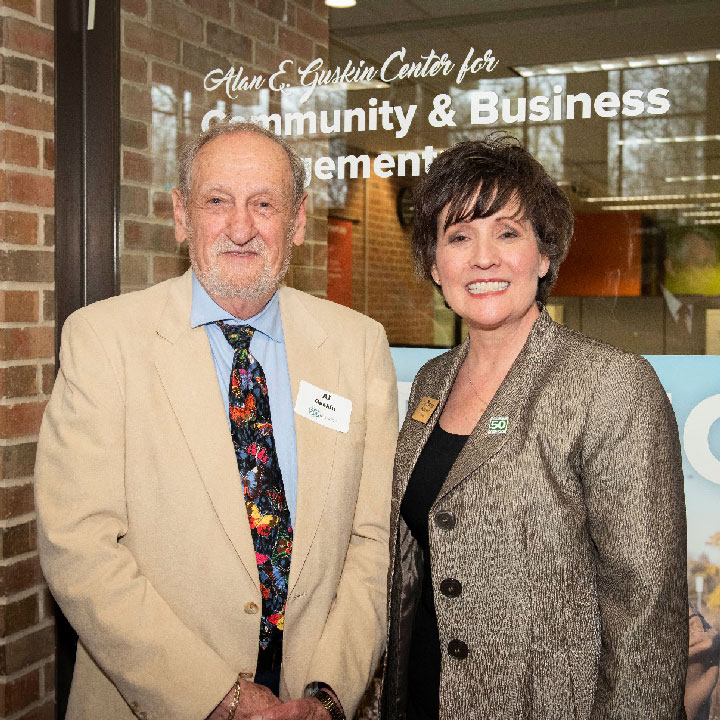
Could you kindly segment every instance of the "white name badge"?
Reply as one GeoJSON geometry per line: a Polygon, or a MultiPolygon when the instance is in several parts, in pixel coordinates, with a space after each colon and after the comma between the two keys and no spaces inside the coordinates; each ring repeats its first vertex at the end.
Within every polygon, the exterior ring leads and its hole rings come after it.
{"type": "Polygon", "coordinates": [[[321,425],[344,433],[348,433],[352,406],[352,402],[348,399],[317,387],[301,379],[294,410],[297,414],[321,425]]]}

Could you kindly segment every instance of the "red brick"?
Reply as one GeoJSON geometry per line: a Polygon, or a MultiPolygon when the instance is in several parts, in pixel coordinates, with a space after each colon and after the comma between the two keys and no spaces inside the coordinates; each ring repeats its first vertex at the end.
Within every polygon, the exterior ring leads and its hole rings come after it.
{"type": "Polygon", "coordinates": [[[37,205],[45,207],[52,207],[54,203],[54,179],[50,176],[10,170],[0,171],[0,196],[3,200],[28,205],[37,205]]]}
{"type": "Polygon", "coordinates": [[[123,110],[123,116],[149,122],[152,120],[152,102],[151,89],[148,85],[139,88],[127,83],[123,83],[121,93],[121,106],[123,110]]]}
{"type": "Polygon", "coordinates": [[[55,0],[40,0],[40,18],[43,23],[50,25],[54,25],[54,14],[55,0]]]}
{"type": "MultiPolygon", "coordinates": [[[[255,42],[255,64],[260,68],[262,72],[268,73],[272,73],[277,71],[280,64],[286,58],[276,45],[273,46],[258,42],[255,42]]],[[[272,101],[276,98],[271,98],[271,103],[272,101]]],[[[271,107],[271,112],[274,110],[271,107]]]]}
{"type": "Polygon", "coordinates": [[[54,170],[55,166],[55,144],[53,139],[47,138],[43,138],[43,167],[46,169],[54,170]]]}
{"type": "Polygon", "coordinates": [[[173,208],[171,196],[169,192],[153,192],[153,216],[164,219],[173,219],[173,208]]]}
{"type": "Polygon", "coordinates": [[[170,86],[178,97],[185,91],[189,91],[194,97],[196,101],[205,91],[203,78],[157,61],[152,62],[151,74],[153,84],[161,84],[170,86]]]}
{"type": "Polygon", "coordinates": [[[327,45],[320,44],[318,43],[314,43],[313,48],[313,58],[321,58],[327,63],[329,56],[329,50],[327,45]]]}
{"type": "Polygon", "coordinates": [[[3,648],[4,652],[0,652],[0,673],[4,670],[4,674],[13,674],[43,659],[51,656],[54,651],[54,626],[48,626],[14,640],[10,640],[3,648]],[[2,667],[2,657],[3,653],[5,668],[2,667]]]}
{"type": "Polygon", "coordinates": [[[0,290],[0,322],[38,322],[39,295],[36,291],[14,290],[0,290]]]}
{"type": "Polygon", "coordinates": [[[2,154],[2,159],[9,164],[21,165],[27,167],[37,167],[39,158],[38,142],[35,136],[7,129],[2,131],[2,143],[0,151],[2,154]]]}
{"type": "MultiPolygon", "coordinates": [[[[0,446],[0,479],[17,479],[32,475],[34,467],[36,452],[36,443],[31,442],[0,446]]],[[[22,509],[29,499],[29,510],[33,505],[33,491],[32,484],[5,488],[0,488],[0,519],[5,519],[28,511],[22,509]]]]}
{"type": "Polygon", "coordinates": [[[127,52],[121,52],[121,79],[143,84],[147,83],[148,69],[148,62],[143,58],[133,53],[127,52]]]}
{"type": "Polygon", "coordinates": [[[43,578],[42,573],[37,555],[33,555],[29,557],[10,564],[0,566],[0,595],[9,595],[26,590],[43,582],[43,578]]]}
{"type": "Polygon", "coordinates": [[[326,46],[329,40],[329,30],[327,21],[319,18],[315,15],[300,7],[296,8],[297,24],[297,29],[301,32],[326,46]]]}
{"type": "Polygon", "coordinates": [[[35,551],[38,547],[36,542],[37,532],[36,522],[33,520],[28,522],[3,528],[0,528],[0,558],[5,559],[35,551]]]}
{"type": "Polygon", "coordinates": [[[301,267],[295,267],[293,271],[294,287],[307,292],[315,294],[321,294],[326,292],[327,288],[327,274],[326,269],[301,267]]]}
{"type": "Polygon", "coordinates": [[[123,23],[124,27],[124,43],[126,48],[137,50],[145,54],[175,62],[179,60],[179,41],[171,36],[158,30],[153,29],[124,17],[123,23]]]}
{"type": "Polygon", "coordinates": [[[152,175],[152,163],[149,157],[126,150],[123,154],[123,179],[139,182],[150,183],[152,175]]]}
{"type": "MultiPolygon", "coordinates": [[[[45,702],[41,705],[34,707],[25,714],[23,714],[19,720],[55,720],[56,718],[54,700],[50,699],[45,702]]],[[[45,683],[45,694],[54,690],[54,675],[49,678],[53,686],[49,686],[47,680],[45,683]]]]}
{"type": "Polygon", "coordinates": [[[312,265],[312,246],[306,242],[302,245],[293,247],[291,259],[292,264],[296,266],[308,266],[312,265]]]}
{"type": "Polygon", "coordinates": [[[124,288],[129,287],[143,287],[149,285],[148,274],[148,255],[132,254],[129,252],[124,252],[121,258],[120,268],[121,274],[121,284],[124,288]]]}
{"type": "Polygon", "coordinates": [[[0,684],[0,717],[6,717],[18,712],[31,704],[39,698],[39,670],[36,669],[29,673],[4,684],[0,684]]]}
{"type": "Polygon", "coordinates": [[[283,53],[294,55],[305,60],[310,60],[312,55],[313,47],[313,42],[308,38],[295,31],[281,25],[278,30],[279,35],[278,42],[279,47],[283,53]]]}
{"type": "Polygon", "coordinates": [[[54,214],[47,214],[43,216],[43,245],[49,247],[54,245],[54,214]]]}
{"type": "Polygon", "coordinates": [[[0,405],[0,438],[7,439],[21,437],[38,434],[46,402],[45,400],[37,402],[21,402],[14,405],[0,405]]]}
{"type": "Polygon", "coordinates": [[[145,17],[147,14],[147,4],[146,0],[121,0],[121,10],[127,12],[131,13],[140,17],[145,17]]]}
{"type": "Polygon", "coordinates": [[[147,216],[149,207],[148,198],[148,192],[146,188],[129,185],[121,185],[121,197],[120,204],[123,215],[136,215],[147,216]]]}
{"type": "Polygon", "coordinates": [[[148,145],[148,132],[147,125],[142,122],[123,117],[121,120],[121,142],[124,147],[130,147],[138,149],[146,149],[148,145]]]}
{"type": "Polygon", "coordinates": [[[50,327],[28,327],[24,328],[0,328],[0,360],[20,360],[52,357],[54,353],[54,329],[50,327]]]}
{"type": "Polygon", "coordinates": [[[54,66],[42,63],[41,68],[41,83],[42,93],[50,97],[54,97],[55,77],[54,66]]]}
{"type": "Polygon", "coordinates": [[[37,370],[35,365],[19,365],[0,368],[0,397],[9,398],[27,397],[37,394],[37,370]]]}
{"type": "Polygon", "coordinates": [[[327,257],[328,249],[327,244],[318,243],[312,245],[313,249],[313,265],[317,267],[327,268],[327,257]]]}
{"type": "Polygon", "coordinates": [[[187,40],[202,42],[203,38],[203,17],[166,0],[153,0],[152,11],[152,24],[171,34],[187,40]]]}
{"type": "Polygon", "coordinates": [[[38,83],[38,63],[32,60],[11,56],[3,56],[2,61],[2,65],[3,69],[2,78],[3,83],[22,90],[36,91],[38,83]]]}
{"type": "Polygon", "coordinates": [[[39,618],[38,599],[38,595],[34,594],[7,604],[0,604],[0,637],[5,637],[19,632],[37,624],[39,618]]]}
{"type": "Polygon", "coordinates": [[[54,320],[55,313],[54,310],[54,291],[50,290],[45,290],[42,294],[42,321],[50,321],[54,320]]]}
{"type": "Polygon", "coordinates": [[[207,44],[211,47],[217,50],[223,51],[233,58],[242,60],[252,62],[252,42],[250,38],[238,32],[221,25],[216,24],[208,21],[206,26],[207,44]]]}
{"type": "Polygon", "coordinates": [[[189,267],[189,259],[186,257],[172,256],[174,257],[164,256],[157,256],[153,258],[153,282],[157,283],[168,279],[182,275],[189,267]]]}
{"type": "MultiPolygon", "coordinates": [[[[45,693],[53,693],[55,689],[55,664],[54,660],[52,660],[43,666],[44,681],[45,693]]],[[[41,715],[37,720],[55,720],[54,703],[48,704],[51,711],[48,715],[41,715]]]]}
{"type": "Polygon", "coordinates": [[[40,619],[43,620],[54,618],[56,610],[56,603],[48,587],[45,586],[39,590],[39,597],[40,619]]]}
{"type": "Polygon", "coordinates": [[[174,238],[174,232],[171,226],[167,225],[130,221],[125,221],[125,247],[133,249],[137,249],[175,252],[177,245],[174,238]]]}
{"type": "Polygon", "coordinates": [[[235,14],[234,25],[241,31],[255,39],[270,43],[275,43],[277,39],[276,34],[277,22],[270,18],[266,15],[248,6],[242,2],[236,2],[235,7],[235,14]]]}
{"type": "Polygon", "coordinates": [[[53,31],[13,17],[5,17],[3,24],[3,41],[4,47],[38,58],[50,61],[54,59],[53,31]]]}
{"type": "Polygon", "coordinates": [[[313,12],[320,17],[323,18],[327,21],[329,16],[329,9],[324,0],[313,0],[313,12]]]}
{"type": "Polygon", "coordinates": [[[6,7],[11,8],[20,12],[31,16],[35,16],[35,0],[4,0],[2,4],[6,7]]]}
{"type": "Polygon", "coordinates": [[[227,0],[185,0],[185,4],[206,16],[211,16],[215,18],[226,22],[230,22],[230,2],[227,0]]]}
{"type": "Polygon", "coordinates": [[[42,383],[42,394],[48,395],[51,393],[54,385],[55,377],[55,368],[54,364],[44,364],[41,369],[42,383]]]}
{"type": "Polygon", "coordinates": [[[23,128],[46,131],[54,131],[54,111],[52,103],[27,96],[10,93],[5,93],[5,100],[3,117],[7,123],[23,128]]]}
{"type": "Polygon", "coordinates": [[[224,69],[231,64],[226,57],[218,53],[197,46],[191,43],[182,42],[182,63],[185,68],[200,74],[204,77],[207,73],[214,69],[219,68],[224,69]]]}
{"type": "Polygon", "coordinates": [[[47,251],[36,252],[27,250],[14,250],[0,249],[0,277],[7,281],[26,282],[51,282],[53,278],[54,262],[52,253],[47,251]]]}
{"type": "Polygon", "coordinates": [[[258,0],[257,5],[258,9],[264,14],[274,18],[286,24],[293,24],[294,18],[290,12],[288,12],[287,4],[285,0],[258,0]]]}

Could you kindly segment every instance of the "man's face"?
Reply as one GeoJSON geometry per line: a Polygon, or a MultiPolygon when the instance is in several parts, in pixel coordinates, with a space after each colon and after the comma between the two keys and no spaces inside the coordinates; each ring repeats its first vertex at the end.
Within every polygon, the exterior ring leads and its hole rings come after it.
{"type": "Polygon", "coordinates": [[[181,243],[187,238],[192,267],[202,286],[219,305],[236,316],[246,318],[260,311],[274,293],[286,272],[293,243],[298,246],[304,241],[305,219],[304,199],[295,217],[292,202],[292,175],[289,161],[284,150],[270,139],[254,132],[238,132],[219,136],[201,147],[191,168],[189,196],[186,208],[178,189],[173,194],[176,241],[181,243]]]}

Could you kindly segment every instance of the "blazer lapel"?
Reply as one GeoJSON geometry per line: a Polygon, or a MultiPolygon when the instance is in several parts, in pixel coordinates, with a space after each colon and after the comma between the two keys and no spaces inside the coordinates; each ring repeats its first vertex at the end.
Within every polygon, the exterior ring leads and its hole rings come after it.
{"type": "Polygon", "coordinates": [[[474,471],[499,452],[508,439],[512,437],[523,420],[527,401],[537,384],[537,379],[547,359],[546,349],[554,333],[554,324],[546,311],[542,310],[541,314],[534,324],[523,348],[511,367],[506,376],[469,437],[449,473],[436,501],[443,497],[474,471]],[[507,421],[505,431],[491,426],[491,422],[493,418],[507,421]]]}
{"type": "MultiPolygon", "coordinates": [[[[298,473],[297,503],[289,583],[289,594],[297,581],[318,529],[326,502],[339,433],[295,414],[294,418],[296,434],[298,473]]],[[[282,286],[279,298],[290,380],[293,399],[297,398],[298,391],[301,379],[329,392],[337,392],[339,381],[339,362],[337,356],[330,348],[326,331],[313,317],[311,309],[305,306],[302,295],[291,289],[282,286]]]]}
{"type": "Polygon", "coordinates": [[[255,554],[245,511],[245,504],[234,451],[211,353],[204,327],[190,328],[191,281],[189,272],[173,284],[166,307],[157,326],[158,340],[154,361],[162,383],[219,520],[253,582],[260,590],[255,554]]]}
{"type": "Polygon", "coordinates": [[[444,354],[432,373],[418,389],[418,397],[414,399],[415,407],[409,407],[398,440],[395,468],[395,494],[400,500],[404,496],[410,477],[419,457],[443,410],[453,386],[457,375],[469,349],[469,342],[467,338],[462,344],[444,354]],[[412,416],[418,404],[423,397],[429,397],[438,401],[438,405],[426,423],[413,419],[412,416]]]}

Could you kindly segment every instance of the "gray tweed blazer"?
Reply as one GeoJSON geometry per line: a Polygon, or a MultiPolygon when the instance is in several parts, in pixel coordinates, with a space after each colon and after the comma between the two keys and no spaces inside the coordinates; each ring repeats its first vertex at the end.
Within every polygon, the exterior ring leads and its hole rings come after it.
{"type": "MultiPolygon", "coordinates": [[[[685,717],[683,698],[688,646],[685,506],[678,431],[671,405],[653,369],[644,359],[590,339],[553,322],[543,310],[516,361],[455,462],[431,510],[429,520],[432,574],[442,653],[440,696],[441,720],[478,718],[672,720],[685,717]]],[[[396,456],[391,521],[391,564],[389,573],[388,642],[383,698],[383,720],[403,718],[406,692],[404,673],[421,566],[418,547],[400,516],[400,505],[413,467],[444,406],[469,346],[467,342],[424,365],[414,382],[396,456]],[[440,401],[426,424],[410,417],[424,396],[440,401]]]]}

